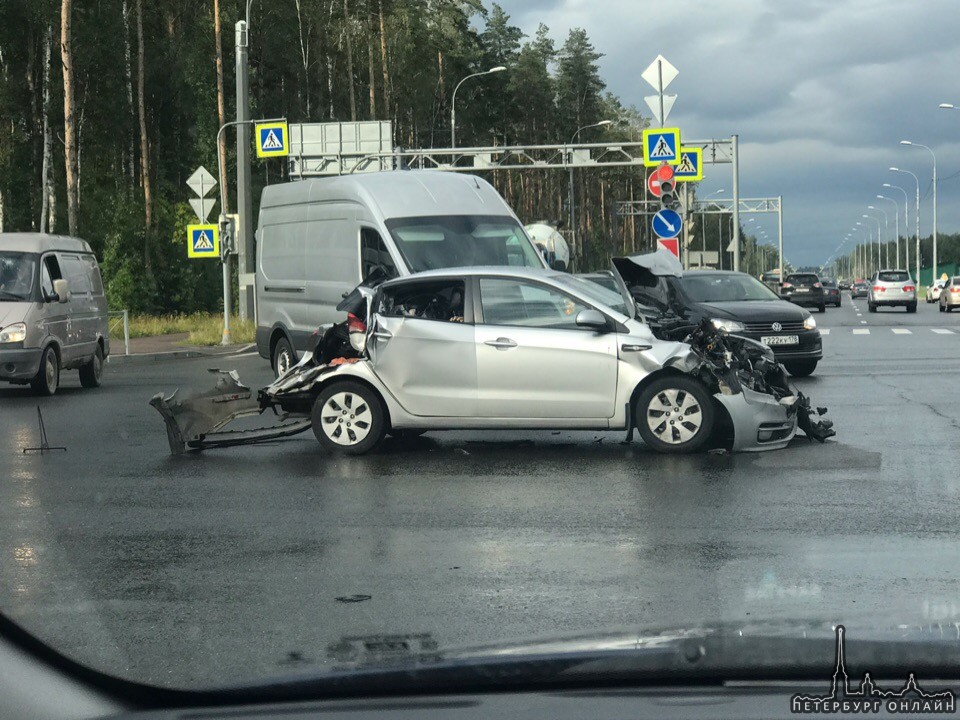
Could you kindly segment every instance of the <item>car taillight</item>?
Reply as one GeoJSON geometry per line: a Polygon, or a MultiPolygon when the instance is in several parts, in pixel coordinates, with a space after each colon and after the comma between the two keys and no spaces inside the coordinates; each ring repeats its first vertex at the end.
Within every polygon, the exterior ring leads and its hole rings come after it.
{"type": "Polygon", "coordinates": [[[883,292],[885,291],[885,287],[881,286],[873,286],[872,290],[875,292],[883,292]]]}
{"type": "Polygon", "coordinates": [[[950,292],[953,293],[960,292],[960,286],[954,286],[950,287],[950,292]]]}
{"type": "Polygon", "coordinates": [[[366,331],[366,324],[358,317],[352,313],[348,313],[348,331],[352,333],[356,332],[365,333],[366,331]]]}
{"type": "Polygon", "coordinates": [[[817,282],[813,284],[814,289],[815,288],[822,288],[822,284],[819,282],[817,282]]]}
{"type": "Polygon", "coordinates": [[[781,287],[783,288],[781,289],[789,289],[793,287],[792,284],[788,283],[789,282],[784,282],[781,287]]]}
{"type": "Polygon", "coordinates": [[[914,292],[916,288],[915,287],[915,286],[910,285],[906,285],[902,288],[904,292],[914,292]]]}

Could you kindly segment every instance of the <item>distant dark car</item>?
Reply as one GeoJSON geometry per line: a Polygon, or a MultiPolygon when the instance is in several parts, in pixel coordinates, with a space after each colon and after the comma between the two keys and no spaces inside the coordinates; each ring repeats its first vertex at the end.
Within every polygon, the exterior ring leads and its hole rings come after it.
{"type": "Polygon", "coordinates": [[[823,287],[825,302],[825,304],[832,305],[836,307],[841,307],[841,292],[837,282],[831,279],[822,279],[821,282],[823,287]]]}
{"type": "Polygon", "coordinates": [[[852,286],[851,282],[848,280],[839,280],[838,286],[841,291],[847,291],[851,290],[852,286]]]}
{"type": "Polygon", "coordinates": [[[851,298],[856,299],[868,296],[869,290],[869,283],[865,282],[855,282],[851,289],[851,298]]]}
{"type": "Polygon", "coordinates": [[[760,281],[745,273],[715,270],[692,270],[683,272],[682,277],[651,277],[648,283],[632,285],[629,289],[642,311],[645,306],[653,312],[672,312],[698,322],[704,318],[712,320],[714,325],[733,334],[750,338],[772,348],[776,358],[792,376],[803,377],[812,374],[822,356],[822,339],[815,320],[808,311],[781,299],[760,281]]]}
{"type": "Polygon", "coordinates": [[[787,276],[781,286],[780,293],[782,298],[798,305],[817,308],[821,313],[825,311],[826,299],[820,278],[815,273],[794,273],[787,276]]]}

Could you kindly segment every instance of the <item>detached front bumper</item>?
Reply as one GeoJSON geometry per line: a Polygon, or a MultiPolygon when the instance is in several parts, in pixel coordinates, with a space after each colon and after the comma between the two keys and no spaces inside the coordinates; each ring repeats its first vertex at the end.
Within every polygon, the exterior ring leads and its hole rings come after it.
{"type": "Polygon", "coordinates": [[[40,348],[0,348],[0,380],[13,381],[25,381],[35,377],[39,370],[42,352],[40,348]]]}
{"type": "Polygon", "coordinates": [[[770,395],[743,388],[741,393],[728,395],[720,393],[713,395],[727,411],[733,424],[734,434],[733,451],[741,451],[754,452],[781,449],[787,446],[796,434],[797,428],[797,415],[770,395]]]}

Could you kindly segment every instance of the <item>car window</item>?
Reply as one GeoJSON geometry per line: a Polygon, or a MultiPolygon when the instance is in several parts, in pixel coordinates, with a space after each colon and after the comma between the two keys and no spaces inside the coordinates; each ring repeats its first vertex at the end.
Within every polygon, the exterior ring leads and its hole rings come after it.
{"type": "Polygon", "coordinates": [[[435,281],[406,282],[396,286],[385,288],[381,291],[376,311],[381,315],[393,317],[406,317],[437,321],[464,322],[465,308],[464,282],[460,280],[439,280],[435,281]]]}
{"type": "Polygon", "coordinates": [[[105,294],[100,271],[95,259],[91,254],[82,256],[82,262],[86,270],[91,286],[93,295],[99,295],[105,294]]]}
{"type": "Polygon", "coordinates": [[[770,300],[779,300],[778,296],[763,283],[746,274],[733,273],[727,274],[686,275],[681,280],[684,291],[695,302],[755,301],[770,300]]]}
{"type": "Polygon", "coordinates": [[[63,268],[70,287],[70,294],[89,294],[91,291],[91,284],[86,270],[78,257],[73,255],[62,255],[63,268]]]}
{"type": "Polygon", "coordinates": [[[887,271],[878,273],[878,280],[884,282],[902,282],[910,280],[908,272],[906,272],[887,271]]]}
{"type": "Polygon", "coordinates": [[[811,284],[819,281],[817,276],[812,274],[794,274],[787,276],[787,282],[798,284],[811,284]]]}
{"type": "Polygon", "coordinates": [[[3,299],[27,298],[32,294],[35,284],[37,256],[32,254],[19,252],[5,252],[0,252],[0,290],[3,294],[3,299]]]}
{"type": "Polygon", "coordinates": [[[366,280],[375,269],[380,268],[383,272],[386,279],[398,277],[398,272],[388,249],[379,233],[371,228],[361,228],[361,277],[366,280]]]}
{"type": "Polygon", "coordinates": [[[561,329],[577,329],[576,320],[578,312],[591,308],[568,295],[553,288],[514,279],[481,278],[480,283],[481,303],[484,323],[492,325],[509,325],[561,329]]]}

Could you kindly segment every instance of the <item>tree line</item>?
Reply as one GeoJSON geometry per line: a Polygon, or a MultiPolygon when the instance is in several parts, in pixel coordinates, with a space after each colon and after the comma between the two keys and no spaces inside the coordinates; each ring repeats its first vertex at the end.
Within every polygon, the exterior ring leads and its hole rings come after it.
{"type": "MultiPolygon", "coordinates": [[[[112,305],[140,311],[191,312],[219,307],[219,266],[209,261],[186,260],[186,227],[193,219],[184,182],[199,164],[215,169],[219,153],[226,169],[234,166],[232,143],[216,147],[217,128],[234,117],[234,25],[245,14],[245,0],[95,0],[6,0],[0,6],[0,229],[66,233],[87,239],[100,257],[112,305]]],[[[546,25],[527,38],[499,5],[486,6],[479,0],[252,0],[249,56],[252,117],[286,116],[292,122],[390,119],[396,145],[413,148],[448,146],[451,95],[458,81],[472,73],[502,64],[509,70],[465,83],[457,95],[458,146],[568,143],[579,128],[607,119],[614,124],[581,132],[580,141],[637,141],[648,121],[607,89],[598,69],[601,56],[584,30],[572,27],[558,47],[546,25]]],[[[611,255],[650,247],[647,223],[636,217],[617,218],[617,202],[644,197],[644,174],[636,168],[577,169],[574,180],[580,270],[605,267],[611,255]]],[[[487,175],[525,223],[543,219],[564,226],[569,213],[567,173],[547,171],[496,171],[487,175]]],[[[254,165],[254,205],[263,186],[286,179],[283,164],[272,160],[254,165]]],[[[718,240],[707,227],[706,241],[714,249],[718,240]]]]}

